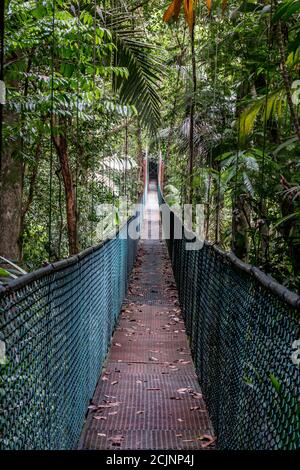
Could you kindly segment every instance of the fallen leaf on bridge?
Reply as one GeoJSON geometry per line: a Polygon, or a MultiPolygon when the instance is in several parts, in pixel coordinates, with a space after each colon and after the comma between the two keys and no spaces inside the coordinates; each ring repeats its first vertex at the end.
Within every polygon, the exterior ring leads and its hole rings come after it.
{"type": "Polygon", "coordinates": [[[193,398],[198,399],[202,399],[203,397],[203,395],[201,393],[197,392],[192,392],[192,394],[193,398]]]}
{"type": "Polygon", "coordinates": [[[216,438],[210,435],[203,435],[198,437],[198,440],[202,441],[206,441],[204,442],[202,442],[202,447],[205,448],[213,444],[216,440],[216,438]]]}
{"type": "Polygon", "coordinates": [[[98,407],[95,405],[90,405],[89,407],[88,405],[88,409],[92,411],[96,411],[98,407]]]}
{"type": "Polygon", "coordinates": [[[116,435],[118,436],[111,437],[107,440],[111,441],[112,445],[115,446],[120,446],[122,442],[124,439],[124,437],[120,435],[116,435]]]}
{"type": "Polygon", "coordinates": [[[177,389],[177,392],[181,394],[188,392],[190,389],[188,388],[179,388],[181,389],[177,389]]]}

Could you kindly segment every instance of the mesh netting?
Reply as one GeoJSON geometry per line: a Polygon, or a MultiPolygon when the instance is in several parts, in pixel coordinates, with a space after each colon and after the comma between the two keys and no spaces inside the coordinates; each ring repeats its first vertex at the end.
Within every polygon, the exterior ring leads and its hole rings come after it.
{"type": "MultiPolygon", "coordinates": [[[[292,358],[295,345],[295,340],[299,339],[299,318],[300,300],[298,296],[288,291],[257,269],[246,265],[234,257],[206,243],[203,248],[196,251],[187,251],[186,247],[190,242],[185,239],[175,240],[173,235],[167,242],[191,346],[197,373],[218,439],[218,448],[223,449],[295,449],[300,447],[299,420],[299,367],[292,358]]],[[[171,228],[176,222],[176,216],[171,211],[171,228]]],[[[160,203],[165,202],[160,192],[160,203]]]]}
{"type": "MultiPolygon", "coordinates": [[[[0,338],[6,349],[6,362],[1,366],[0,385],[1,402],[0,435],[2,449],[73,449],[79,437],[88,405],[95,388],[127,288],[128,278],[136,255],[137,241],[125,236],[129,225],[125,224],[115,238],[108,240],[98,247],[90,249],[74,258],[51,265],[37,272],[20,279],[0,293],[1,332],[0,338]]],[[[138,213],[130,221],[137,225],[142,214],[138,213]]]]}

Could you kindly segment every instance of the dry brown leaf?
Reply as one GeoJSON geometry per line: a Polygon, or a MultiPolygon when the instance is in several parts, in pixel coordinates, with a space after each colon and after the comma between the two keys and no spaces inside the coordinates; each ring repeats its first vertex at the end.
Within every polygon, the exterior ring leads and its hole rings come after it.
{"type": "Polygon", "coordinates": [[[190,390],[187,388],[179,388],[181,389],[177,389],[177,392],[181,394],[188,392],[190,390]]]}
{"type": "Polygon", "coordinates": [[[202,399],[203,397],[203,395],[201,393],[197,392],[193,392],[192,394],[193,398],[198,399],[202,399]]]}
{"type": "Polygon", "coordinates": [[[95,405],[90,405],[89,407],[88,405],[88,409],[92,411],[96,411],[98,407],[95,405]]]}
{"type": "Polygon", "coordinates": [[[107,409],[115,407],[117,407],[122,403],[120,402],[109,402],[111,403],[103,404],[98,406],[98,409],[107,409]]]}
{"type": "Polygon", "coordinates": [[[199,436],[198,440],[199,440],[203,443],[202,444],[202,447],[205,448],[213,444],[216,440],[216,438],[210,435],[205,435],[207,434],[200,436],[199,436]],[[204,441],[206,442],[203,442],[202,441],[204,441]]]}
{"type": "Polygon", "coordinates": [[[110,436],[109,441],[111,441],[112,445],[115,446],[120,446],[122,442],[124,439],[124,437],[120,435],[115,436],[111,437],[110,436]]]}

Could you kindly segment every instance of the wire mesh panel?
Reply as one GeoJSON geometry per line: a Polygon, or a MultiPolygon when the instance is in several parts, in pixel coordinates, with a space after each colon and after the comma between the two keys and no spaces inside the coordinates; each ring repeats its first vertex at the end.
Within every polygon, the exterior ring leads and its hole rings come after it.
{"type": "MultiPolygon", "coordinates": [[[[299,364],[295,354],[295,348],[299,347],[299,320],[300,298],[257,269],[243,263],[231,254],[227,254],[217,248],[205,243],[202,249],[187,251],[188,239],[174,240],[174,232],[167,242],[179,293],[180,302],[190,338],[197,373],[208,406],[220,449],[296,449],[300,447],[299,417],[299,364]]],[[[164,202],[161,192],[159,192],[160,202],[164,202]]],[[[177,217],[171,212],[171,218],[177,217]]]]}
{"type": "Polygon", "coordinates": [[[1,330],[0,337],[2,349],[5,345],[5,359],[1,365],[0,385],[1,403],[0,434],[1,449],[70,449],[74,448],[80,435],[86,411],[93,394],[111,339],[127,287],[127,283],[135,258],[138,240],[126,239],[129,223],[138,223],[142,217],[142,205],[140,211],[121,228],[115,238],[107,240],[100,246],[89,249],[75,257],[49,266],[15,281],[8,287],[1,290],[0,295],[1,330]]]}

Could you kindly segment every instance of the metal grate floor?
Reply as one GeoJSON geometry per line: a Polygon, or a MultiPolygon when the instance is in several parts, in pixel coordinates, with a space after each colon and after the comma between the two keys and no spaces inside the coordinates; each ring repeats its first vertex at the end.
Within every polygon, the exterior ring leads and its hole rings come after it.
{"type": "MultiPolygon", "coordinates": [[[[180,450],[189,449],[199,450],[214,448],[213,430],[196,376],[181,314],[171,267],[164,242],[157,239],[141,241],[136,265],[133,271],[127,297],[124,302],[118,326],[113,337],[112,344],[105,367],[97,385],[79,443],[79,449],[114,449],[152,449],[180,450]]],[[[159,226],[158,205],[155,188],[149,191],[148,202],[152,209],[147,211],[143,230],[149,230],[149,225],[159,226]]]]}

